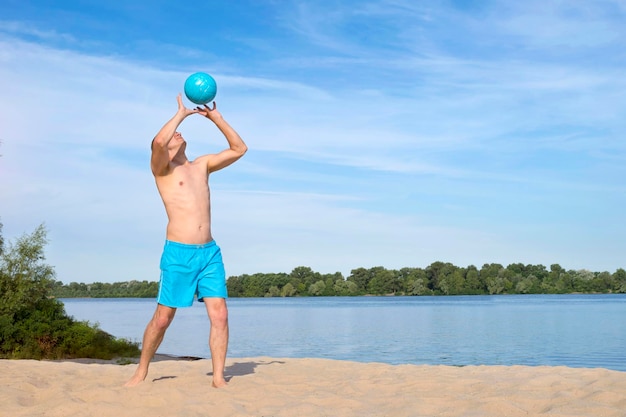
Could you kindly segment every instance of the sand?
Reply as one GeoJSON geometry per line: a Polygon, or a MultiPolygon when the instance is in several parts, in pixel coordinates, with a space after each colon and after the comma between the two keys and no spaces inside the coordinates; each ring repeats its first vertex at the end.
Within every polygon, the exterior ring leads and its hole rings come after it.
{"type": "Polygon", "coordinates": [[[227,363],[228,388],[220,389],[210,388],[211,360],[170,360],[163,358],[152,363],[147,380],[135,388],[126,388],[122,386],[132,374],[136,365],[125,366],[94,361],[64,361],[0,360],[0,415],[9,417],[30,416],[64,417],[217,416],[287,416],[291,417],[352,416],[468,416],[494,417],[517,416],[626,416],[626,373],[602,369],[576,369],[564,367],[488,366],[453,367],[449,366],[393,365],[318,359],[286,359],[261,357],[257,358],[228,358],[227,363]]]}

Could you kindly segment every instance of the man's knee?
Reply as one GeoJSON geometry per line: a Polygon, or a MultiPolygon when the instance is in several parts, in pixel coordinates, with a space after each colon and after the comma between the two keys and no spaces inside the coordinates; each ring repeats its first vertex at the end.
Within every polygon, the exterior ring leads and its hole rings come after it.
{"type": "Polygon", "coordinates": [[[159,330],[166,330],[171,323],[174,317],[175,310],[170,310],[172,311],[160,309],[155,314],[152,320],[153,325],[159,330]]]}
{"type": "Polygon", "coordinates": [[[211,321],[212,325],[219,326],[226,326],[228,323],[228,310],[225,301],[221,300],[223,301],[213,302],[208,305],[208,314],[211,321]]]}

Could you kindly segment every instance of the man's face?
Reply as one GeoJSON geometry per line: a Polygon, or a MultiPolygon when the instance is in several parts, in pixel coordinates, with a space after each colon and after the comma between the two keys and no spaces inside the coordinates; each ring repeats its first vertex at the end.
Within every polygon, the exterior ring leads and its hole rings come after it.
{"type": "Polygon", "coordinates": [[[172,139],[169,143],[169,149],[173,150],[178,148],[182,146],[184,144],[186,144],[186,142],[182,136],[180,132],[175,132],[172,139]]]}

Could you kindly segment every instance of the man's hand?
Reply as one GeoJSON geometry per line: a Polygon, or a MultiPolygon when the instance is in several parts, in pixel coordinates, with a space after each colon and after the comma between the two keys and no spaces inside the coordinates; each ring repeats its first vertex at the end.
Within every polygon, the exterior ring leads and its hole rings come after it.
{"type": "Polygon", "coordinates": [[[195,109],[189,109],[185,107],[182,101],[182,94],[179,93],[177,97],[178,105],[178,113],[183,116],[183,118],[195,113],[199,113],[199,108],[195,109]]]}
{"type": "Polygon", "coordinates": [[[198,113],[215,122],[218,119],[222,118],[221,114],[220,113],[217,109],[216,102],[213,102],[213,108],[211,108],[206,104],[202,107],[198,107],[194,110],[198,113]]]}

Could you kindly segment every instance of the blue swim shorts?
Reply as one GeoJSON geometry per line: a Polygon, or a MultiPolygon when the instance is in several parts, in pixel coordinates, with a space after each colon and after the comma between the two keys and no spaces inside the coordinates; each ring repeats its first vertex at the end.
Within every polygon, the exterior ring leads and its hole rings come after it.
{"type": "Polygon", "coordinates": [[[225,271],[220,249],[214,241],[204,244],[184,244],[166,240],[160,263],[161,273],[157,303],[173,308],[184,307],[191,307],[195,295],[199,301],[203,301],[203,297],[212,297],[227,298],[227,292],[225,271]]]}

